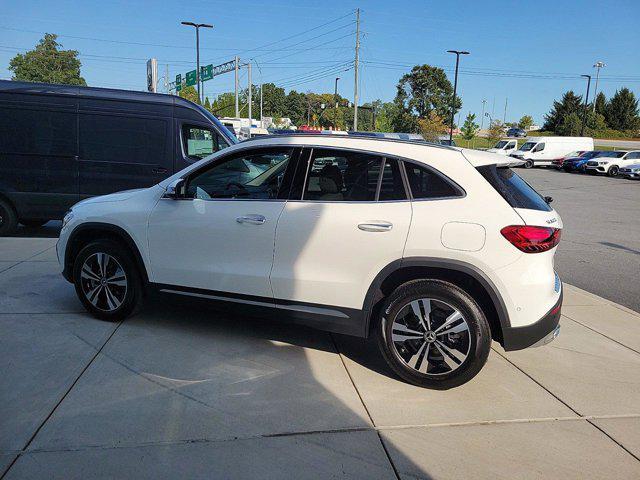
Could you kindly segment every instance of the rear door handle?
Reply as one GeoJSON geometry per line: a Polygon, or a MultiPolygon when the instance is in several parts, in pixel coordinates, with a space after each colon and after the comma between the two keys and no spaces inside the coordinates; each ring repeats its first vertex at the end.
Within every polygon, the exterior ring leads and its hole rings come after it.
{"type": "Polygon", "coordinates": [[[373,222],[363,223],[358,224],[358,229],[369,232],[386,232],[392,230],[393,224],[389,222],[382,221],[373,222]]]}
{"type": "Polygon", "coordinates": [[[242,216],[236,218],[237,223],[245,223],[255,225],[261,225],[265,223],[266,219],[266,217],[262,215],[254,214],[250,214],[242,216]]]}
{"type": "Polygon", "coordinates": [[[152,173],[157,174],[163,174],[168,172],[167,168],[161,167],[155,167],[152,169],[152,173]]]}

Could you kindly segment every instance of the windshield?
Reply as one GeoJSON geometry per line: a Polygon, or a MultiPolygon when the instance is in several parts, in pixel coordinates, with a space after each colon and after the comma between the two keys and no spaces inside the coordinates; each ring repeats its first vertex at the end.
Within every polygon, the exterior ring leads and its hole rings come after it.
{"type": "Polygon", "coordinates": [[[598,156],[603,152],[597,151],[587,151],[580,155],[580,158],[584,159],[588,159],[593,158],[598,156]]]}
{"type": "Polygon", "coordinates": [[[596,156],[598,157],[596,158],[606,158],[604,157],[613,158],[621,158],[628,152],[620,151],[607,151],[605,152],[600,152],[600,154],[596,156]]]}
{"type": "Polygon", "coordinates": [[[499,141],[494,147],[494,148],[499,149],[501,149],[508,144],[508,141],[499,141]]]}
{"type": "Polygon", "coordinates": [[[538,143],[534,142],[525,142],[520,148],[521,151],[529,151],[534,148],[534,146],[538,143]]]}

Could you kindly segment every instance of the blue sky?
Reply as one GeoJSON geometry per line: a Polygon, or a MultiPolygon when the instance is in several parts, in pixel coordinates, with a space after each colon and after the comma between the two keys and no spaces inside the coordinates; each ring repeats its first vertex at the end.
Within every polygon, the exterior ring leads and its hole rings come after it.
{"type": "MultiPolygon", "coordinates": [[[[265,2],[216,0],[150,1],[78,0],[3,2],[0,24],[0,78],[11,78],[7,63],[16,52],[33,47],[43,32],[59,33],[63,46],[81,51],[82,73],[90,85],[138,89],[145,89],[145,58],[157,57],[162,76],[168,63],[170,79],[195,67],[194,30],[180,25],[181,19],[214,24],[214,29],[201,32],[201,64],[230,61],[237,52],[244,61],[253,58],[260,69],[254,67],[253,83],[272,81],[300,91],[333,91],[335,76],[340,76],[339,91],[344,96],[353,98],[353,69],[345,71],[353,59],[355,7],[361,9],[362,48],[361,101],[393,99],[398,78],[415,64],[425,63],[445,67],[452,80],[453,56],[444,52],[448,49],[470,50],[471,55],[462,58],[458,89],[463,101],[462,115],[469,111],[480,114],[483,99],[487,99],[487,111],[502,120],[506,98],[508,102],[506,121],[513,121],[528,113],[541,123],[553,100],[569,88],[583,94],[587,84],[578,75],[594,73],[593,63],[600,59],[608,65],[602,70],[599,88],[609,96],[624,85],[640,95],[640,50],[638,46],[639,1],[577,1],[573,0],[524,2],[486,0],[449,2],[417,1],[328,0],[315,2],[274,0],[265,2]]],[[[205,83],[205,93],[211,97],[233,88],[233,74],[227,74],[205,83]]],[[[242,82],[246,85],[246,72],[242,73],[242,82]]]]}

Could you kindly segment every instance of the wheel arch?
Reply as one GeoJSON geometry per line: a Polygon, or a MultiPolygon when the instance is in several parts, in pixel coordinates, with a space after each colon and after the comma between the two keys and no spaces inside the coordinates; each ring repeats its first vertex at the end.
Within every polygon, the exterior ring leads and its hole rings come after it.
{"type": "Polygon", "coordinates": [[[503,332],[510,328],[509,316],[503,299],[494,283],[479,269],[471,264],[457,260],[423,257],[410,257],[401,260],[397,260],[389,264],[378,273],[367,292],[363,307],[366,336],[370,334],[373,324],[371,320],[375,318],[385,298],[398,286],[409,281],[423,278],[436,279],[448,281],[464,289],[477,301],[485,313],[491,329],[492,338],[503,344],[503,332]]]}
{"type": "Polygon", "coordinates": [[[111,224],[96,222],[88,222],[77,226],[71,233],[67,242],[65,250],[63,275],[68,281],[73,282],[73,263],[76,256],[83,247],[92,241],[100,239],[107,239],[115,241],[125,246],[132,254],[142,279],[145,285],[149,283],[148,273],[139,249],[136,243],[128,232],[121,227],[111,224]]]}

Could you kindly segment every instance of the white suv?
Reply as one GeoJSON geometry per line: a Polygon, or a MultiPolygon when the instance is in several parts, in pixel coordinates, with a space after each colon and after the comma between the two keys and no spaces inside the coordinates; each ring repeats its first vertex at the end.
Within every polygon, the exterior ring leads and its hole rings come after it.
{"type": "Polygon", "coordinates": [[[66,215],[56,250],[66,279],[74,283],[78,296],[89,312],[105,320],[119,320],[130,314],[150,290],[233,304],[245,313],[257,311],[329,331],[364,337],[375,334],[388,365],[408,383],[435,388],[449,388],[467,382],[479,372],[488,357],[492,337],[510,351],[552,341],[558,333],[563,289],[552,265],[562,226],[559,216],[537,192],[508,167],[510,159],[485,152],[395,140],[329,136],[294,135],[263,137],[225,149],[150,188],[97,197],[80,202],[66,215]]]}
{"type": "Polygon", "coordinates": [[[591,174],[600,173],[604,173],[610,176],[615,177],[620,173],[620,169],[637,163],[640,158],[640,151],[605,151],[586,163],[586,172],[591,174]]]}

